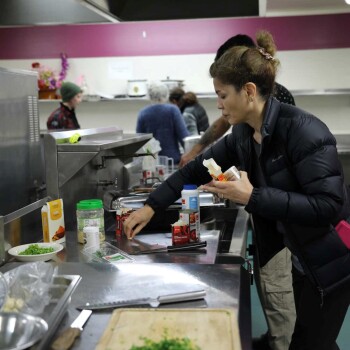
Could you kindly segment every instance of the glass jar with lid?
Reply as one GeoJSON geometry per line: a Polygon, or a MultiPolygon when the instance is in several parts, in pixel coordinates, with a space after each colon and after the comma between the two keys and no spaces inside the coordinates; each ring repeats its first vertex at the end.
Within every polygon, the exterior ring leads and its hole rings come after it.
{"type": "Polygon", "coordinates": [[[78,242],[81,243],[86,243],[86,237],[84,237],[84,227],[99,227],[99,235],[100,241],[105,241],[104,218],[104,212],[102,200],[98,199],[88,199],[86,200],[82,200],[77,203],[77,212],[76,210],[77,220],[78,242]]]}

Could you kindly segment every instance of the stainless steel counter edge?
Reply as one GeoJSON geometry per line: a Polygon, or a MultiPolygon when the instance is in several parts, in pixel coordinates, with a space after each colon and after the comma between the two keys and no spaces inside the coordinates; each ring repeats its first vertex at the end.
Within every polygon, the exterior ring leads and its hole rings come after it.
{"type": "Polygon", "coordinates": [[[237,216],[234,227],[229,250],[227,253],[218,253],[216,263],[231,264],[244,264],[246,260],[247,248],[247,237],[249,225],[249,213],[245,211],[244,206],[239,206],[237,216]]]}

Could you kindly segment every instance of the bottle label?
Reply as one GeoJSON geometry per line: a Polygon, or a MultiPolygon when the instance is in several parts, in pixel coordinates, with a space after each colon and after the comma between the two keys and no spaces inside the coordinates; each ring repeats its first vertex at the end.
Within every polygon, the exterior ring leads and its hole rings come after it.
{"type": "Polygon", "coordinates": [[[199,210],[198,209],[198,197],[196,196],[194,197],[189,197],[189,209],[199,210]]]}

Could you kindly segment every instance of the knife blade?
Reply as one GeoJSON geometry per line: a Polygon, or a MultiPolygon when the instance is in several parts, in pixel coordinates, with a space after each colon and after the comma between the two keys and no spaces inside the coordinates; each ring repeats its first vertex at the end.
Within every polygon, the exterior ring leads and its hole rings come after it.
{"type": "Polygon", "coordinates": [[[86,323],[90,316],[93,310],[84,309],[68,328],[63,331],[54,341],[51,346],[51,350],[66,350],[70,349],[73,344],[75,340],[81,333],[83,329],[84,324],[86,323]]]}
{"type": "Polygon", "coordinates": [[[206,295],[206,290],[198,290],[189,292],[172,294],[160,296],[156,298],[142,298],[126,300],[122,300],[113,302],[90,303],[80,306],[75,307],[81,310],[87,308],[94,310],[101,310],[114,308],[133,307],[139,307],[146,306],[156,308],[161,304],[165,304],[196,300],[203,299],[206,295]]]}
{"type": "Polygon", "coordinates": [[[135,252],[129,254],[131,255],[139,255],[146,254],[159,253],[176,252],[185,251],[189,251],[197,249],[204,248],[208,245],[206,241],[202,241],[200,242],[190,243],[173,246],[164,246],[157,248],[151,248],[147,250],[142,250],[135,252]]]}

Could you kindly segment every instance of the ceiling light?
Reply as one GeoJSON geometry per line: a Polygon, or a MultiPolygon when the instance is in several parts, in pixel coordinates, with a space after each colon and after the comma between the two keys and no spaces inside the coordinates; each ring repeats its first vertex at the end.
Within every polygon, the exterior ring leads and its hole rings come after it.
{"type": "Polygon", "coordinates": [[[345,0],[346,4],[350,5],[350,0],[345,0]]]}

